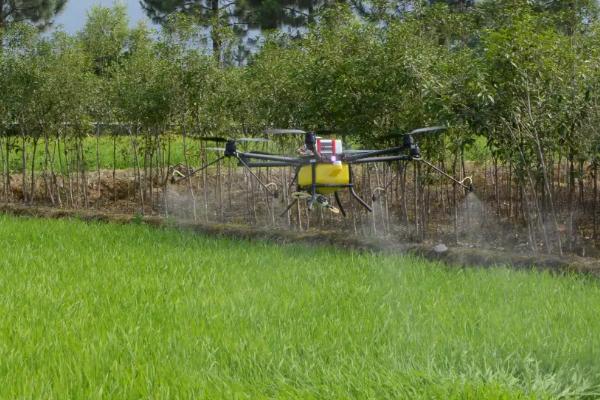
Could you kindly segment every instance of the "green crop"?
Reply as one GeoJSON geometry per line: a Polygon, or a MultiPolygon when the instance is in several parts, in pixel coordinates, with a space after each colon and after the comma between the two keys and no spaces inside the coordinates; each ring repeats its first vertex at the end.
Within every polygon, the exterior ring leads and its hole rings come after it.
{"type": "Polygon", "coordinates": [[[567,398],[600,396],[600,286],[589,278],[504,269],[454,269],[410,257],[352,252],[341,250],[207,237],[171,229],[0,216],[0,398],[88,399],[103,398],[312,398],[317,399],[378,398],[567,398]]]}

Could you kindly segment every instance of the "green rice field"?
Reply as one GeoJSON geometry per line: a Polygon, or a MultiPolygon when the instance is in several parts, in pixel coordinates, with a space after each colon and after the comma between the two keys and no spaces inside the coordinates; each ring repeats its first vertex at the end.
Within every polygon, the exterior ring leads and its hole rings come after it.
{"type": "Polygon", "coordinates": [[[594,279],[505,269],[452,269],[411,257],[362,253],[322,247],[290,246],[202,236],[174,229],[0,216],[0,399],[23,399],[415,399],[600,398],[600,286],[594,279]]]}

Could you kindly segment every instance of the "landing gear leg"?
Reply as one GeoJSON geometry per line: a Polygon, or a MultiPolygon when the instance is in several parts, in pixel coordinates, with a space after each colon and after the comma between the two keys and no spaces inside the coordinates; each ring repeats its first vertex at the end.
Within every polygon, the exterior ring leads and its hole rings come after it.
{"type": "Polygon", "coordinates": [[[311,188],[311,197],[309,201],[308,202],[308,210],[312,210],[314,202],[315,202],[317,197],[316,192],[316,162],[312,159],[311,164],[312,181],[311,188]]]}
{"type": "Polygon", "coordinates": [[[340,200],[338,192],[336,191],[334,194],[335,200],[338,207],[343,216],[346,217],[346,213],[345,210],[342,205],[340,200]]]}
{"type": "Polygon", "coordinates": [[[353,185],[353,179],[352,170],[350,166],[349,169],[350,192],[353,198],[359,202],[362,206],[370,212],[374,211],[372,209],[356,192],[353,185]]]}
{"type": "Polygon", "coordinates": [[[281,217],[285,216],[288,211],[298,202],[298,199],[296,199],[291,203],[286,207],[286,209],[280,214],[280,218],[281,217]]]}
{"type": "Polygon", "coordinates": [[[353,187],[351,187],[350,190],[351,195],[366,209],[370,212],[372,212],[373,211],[371,207],[356,193],[353,187]]]}

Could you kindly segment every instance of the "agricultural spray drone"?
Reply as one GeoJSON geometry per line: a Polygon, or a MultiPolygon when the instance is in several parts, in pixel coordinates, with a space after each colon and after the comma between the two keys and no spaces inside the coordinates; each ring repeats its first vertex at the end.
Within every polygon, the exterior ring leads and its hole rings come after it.
{"type": "Polygon", "coordinates": [[[203,138],[203,140],[225,143],[225,148],[210,148],[221,153],[218,158],[196,169],[183,172],[175,170],[172,179],[172,183],[188,178],[197,173],[226,158],[236,158],[239,166],[248,170],[261,186],[273,196],[277,198],[277,190],[272,189],[275,184],[265,184],[251,169],[261,167],[295,167],[295,172],[292,184],[297,184],[297,191],[292,194],[293,201],[286,208],[283,215],[300,200],[307,200],[309,210],[317,205],[336,213],[346,214],[339,197],[338,191],[348,189],[351,196],[363,207],[371,213],[372,208],[359,196],[354,187],[352,165],[359,164],[404,161],[422,162],[444,176],[467,190],[472,191],[471,177],[459,180],[422,158],[419,147],[415,138],[422,135],[435,133],[447,129],[444,127],[428,127],[414,130],[402,136],[402,145],[378,150],[344,150],[342,141],[334,138],[325,139],[317,135],[327,133],[323,131],[310,132],[294,129],[271,129],[266,131],[267,135],[279,136],[286,135],[304,135],[304,144],[298,150],[299,156],[295,157],[254,151],[248,152],[239,151],[237,144],[245,142],[266,142],[270,139],[256,138],[230,139],[218,137],[203,138]],[[330,204],[326,195],[334,194],[337,207],[330,204]]]}

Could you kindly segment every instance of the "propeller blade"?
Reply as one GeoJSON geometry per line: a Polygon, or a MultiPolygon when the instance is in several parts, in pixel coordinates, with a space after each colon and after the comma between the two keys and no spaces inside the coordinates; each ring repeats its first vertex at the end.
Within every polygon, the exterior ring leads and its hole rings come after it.
{"type": "Polygon", "coordinates": [[[378,150],[376,150],[358,149],[356,150],[344,150],[343,154],[355,154],[366,153],[376,151],[378,150]]]}
{"type": "Polygon", "coordinates": [[[279,156],[283,156],[280,154],[274,154],[269,152],[259,151],[258,151],[253,150],[248,153],[255,154],[268,155],[279,156]]]}
{"type": "Polygon", "coordinates": [[[408,135],[415,136],[430,134],[436,133],[443,130],[447,130],[448,128],[444,126],[435,126],[432,127],[419,128],[407,133],[402,132],[398,131],[394,131],[394,132],[383,136],[378,139],[382,139],[380,140],[398,139],[398,140],[402,139],[404,135],[408,135]]]}
{"type": "Polygon", "coordinates": [[[306,132],[302,130],[296,129],[268,129],[264,132],[267,134],[277,135],[296,134],[305,134],[306,132]]]}
{"type": "Polygon", "coordinates": [[[416,135],[427,134],[437,132],[444,130],[447,130],[448,128],[444,126],[435,126],[433,127],[428,127],[416,129],[410,132],[409,134],[412,135],[416,135]]]}
{"type": "Polygon", "coordinates": [[[249,138],[244,138],[234,139],[238,142],[270,142],[270,139],[264,138],[257,138],[247,137],[249,138]]]}
{"type": "Polygon", "coordinates": [[[199,140],[202,141],[206,141],[219,142],[223,142],[223,143],[228,141],[229,140],[223,137],[200,137],[199,140]]]}
{"type": "Polygon", "coordinates": [[[204,150],[218,152],[224,152],[225,150],[225,148],[212,147],[208,147],[204,150]]]}

